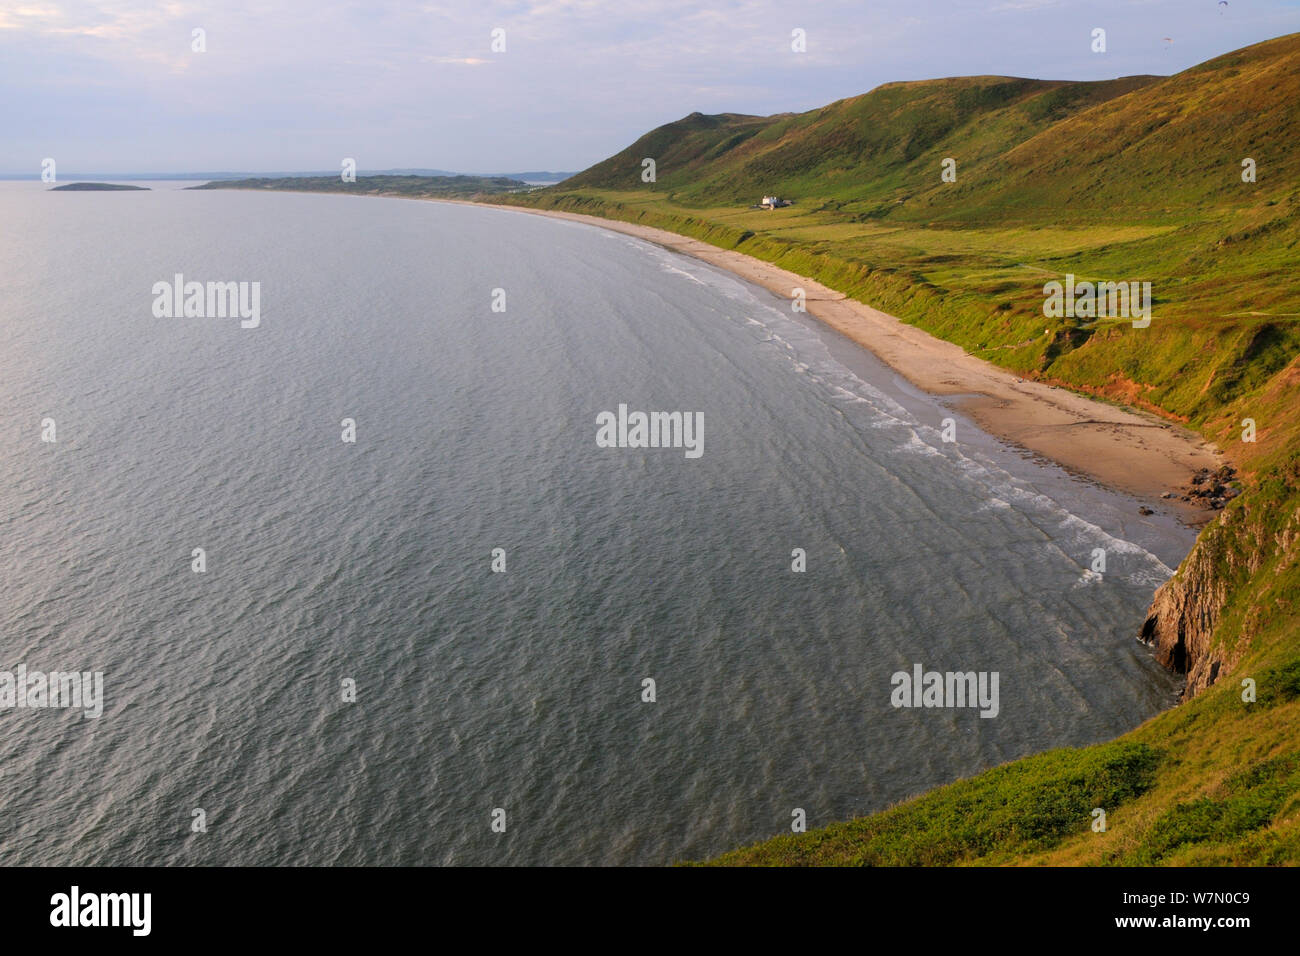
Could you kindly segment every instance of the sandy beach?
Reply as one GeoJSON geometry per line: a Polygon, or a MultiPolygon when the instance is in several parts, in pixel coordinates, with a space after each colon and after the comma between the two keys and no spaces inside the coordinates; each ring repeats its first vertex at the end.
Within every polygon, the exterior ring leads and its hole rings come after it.
{"type": "Polygon", "coordinates": [[[788,299],[796,286],[805,289],[809,313],[879,357],[912,384],[934,395],[952,396],[952,404],[990,434],[1056,462],[1069,471],[1141,498],[1154,509],[1175,515],[1195,527],[1204,524],[1214,513],[1199,503],[1159,498],[1165,491],[1181,494],[1197,470],[1217,468],[1225,462],[1213,445],[1189,430],[1144,413],[1122,409],[1061,388],[1025,380],[893,316],[849,298],[813,280],[752,257],[660,229],[582,214],[481,203],[464,203],[582,222],[637,237],[705,261],[788,299]]]}

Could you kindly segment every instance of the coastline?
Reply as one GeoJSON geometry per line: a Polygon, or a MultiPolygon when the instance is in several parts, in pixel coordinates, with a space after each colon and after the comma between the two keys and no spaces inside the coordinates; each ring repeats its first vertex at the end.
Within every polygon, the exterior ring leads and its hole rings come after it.
{"type": "Polygon", "coordinates": [[[580,222],[636,237],[707,262],[788,300],[793,287],[805,289],[808,313],[879,358],[913,385],[932,395],[951,400],[953,406],[995,437],[1055,462],[1068,471],[1143,500],[1153,508],[1172,514],[1189,527],[1202,527],[1217,513],[1201,504],[1159,497],[1166,492],[1182,493],[1198,470],[1217,470],[1225,461],[1212,444],[1187,429],[1147,414],[1107,404],[1063,388],[1023,379],[923,330],[807,278],[750,256],[657,228],[589,215],[465,200],[429,199],[423,201],[479,206],[580,222]]]}

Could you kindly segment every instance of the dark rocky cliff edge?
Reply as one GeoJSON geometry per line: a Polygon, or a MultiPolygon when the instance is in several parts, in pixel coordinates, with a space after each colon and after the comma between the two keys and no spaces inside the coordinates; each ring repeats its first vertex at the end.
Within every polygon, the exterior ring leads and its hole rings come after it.
{"type": "Polygon", "coordinates": [[[1267,624],[1269,615],[1293,613],[1289,583],[1300,549],[1300,464],[1294,459],[1281,468],[1269,471],[1249,492],[1230,504],[1202,533],[1174,576],[1156,591],[1139,637],[1153,646],[1157,661],[1188,678],[1182,697],[1187,701],[1229,673],[1251,646],[1252,639],[1267,624]]]}
{"type": "Polygon", "coordinates": [[[1214,635],[1227,594],[1226,584],[1215,574],[1215,563],[1204,541],[1211,532],[1207,529],[1179,568],[1178,573],[1156,591],[1141,630],[1141,639],[1153,645],[1157,662],[1188,677],[1182,699],[1188,699],[1211,684],[1218,678],[1224,663],[1222,654],[1215,652],[1214,635]]]}

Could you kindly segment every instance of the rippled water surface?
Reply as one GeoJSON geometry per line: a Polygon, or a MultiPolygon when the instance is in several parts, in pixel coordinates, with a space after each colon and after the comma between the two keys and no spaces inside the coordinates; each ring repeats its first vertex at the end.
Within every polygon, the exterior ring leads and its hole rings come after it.
{"type": "Polygon", "coordinates": [[[0,184],[0,667],[104,672],[104,716],[49,709],[0,709],[0,853],[6,863],[496,864],[661,863],[710,855],[787,830],[795,806],[814,826],[862,813],[1027,752],[1113,737],[1170,704],[1176,686],[1134,638],[1152,592],[1191,545],[1192,533],[1136,513],[1137,504],[1025,459],[764,291],[692,259],[604,230],[501,210],[341,196],[208,192],[48,193],[39,183],[0,184]],[[1000,713],[891,707],[891,675],[919,663],[928,669],[999,672],[1000,713]],[[152,285],[174,277],[261,282],[261,327],[241,330],[238,318],[154,318],[152,285]],[[704,451],[596,447],[596,416],[623,403],[631,409],[702,412],[704,451]],[[1107,573],[1089,574],[1095,548],[1107,550],[1107,573]],[[943,443],[940,422],[955,417],[958,442],[943,443]],[[357,443],[341,442],[342,419],[356,420],[357,443]],[[505,549],[506,573],[491,572],[492,549],[505,549]],[[791,572],[793,549],[806,550],[807,572],[791,572]],[[495,807],[506,809],[506,833],[489,828],[495,807]],[[190,570],[195,547],[206,549],[206,573],[190,570]],[[57,442],[40,441],[44,418],[56,421],[57,442]],[[658,700],[642,702],[643,679],[654,678],[658,700]],[[206,811],[207,833],[190,830],[196,808],[206,811]],[[343,680],[356,681],[357,703],[342,701],[343,680]],[[505,289],[506,312],[492,312],[493,289],[505,289]]]}

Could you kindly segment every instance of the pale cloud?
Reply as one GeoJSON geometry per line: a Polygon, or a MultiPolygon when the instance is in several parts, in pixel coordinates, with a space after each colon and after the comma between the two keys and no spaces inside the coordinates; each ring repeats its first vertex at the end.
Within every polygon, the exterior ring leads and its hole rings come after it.
{"type": "Polygon", "coordinates": [[[580,168],[622,148],[652,127],[695,111],[767,114],[811,109],[891,81],[968,74],[1000,74],[1085,79],[1176,70],[1234,48],[1299,28],[1293,7],[1220,18],[1216,6],[1203,23],[1187,12],[1186,0],[818,0],[470,0],[412,3],[395,0],[227,0],[206,5],[178,0],[19,0],[0,8],[0,91],[7,105],[5,137],[0,138],[0,171],[24,169],[56,148],[73,155],[60,168],[321,169],[364,153],[363,167],[426,166],[473,171],[508,171],[513,168],[580,168]],[[1086,37],[1094,12],[1104,13],[1113,53],[1092,56],[1086,37]],[[1172,34],[1179,31],[1175,50],[1151,49],[1146,39],[1172,34]],[[191,29],[207,30],[207,53],[191,52],[191,29]],[[491,52],[491,30],[505,28],[508,53],[491,52]],[[791,29],[807,31],[807,53],[790,50],[791,29]]]}
{"type": "Polygon", "coordinates": [[[6,9],[0,8],[0,29],[9,30],[39,30],[61,19],[61,12],[57,7],[49,6],[24,6],[6,9]]]}
{"type": "Polygon", "coordinates": [[[1021,12],[1044,9],[1061,6],[1061,0],[1005,0],[988,8],[991,13],[1021,12]]]}
{"type": "Polygon", "coordinates": [[[193,8],[183,3],[165,2],[151,4],[123,2],[94,2],[82,2],[15,7],[0,11],[0,29],[22,32],[33,36],[82,36],[122,41],[138,39],[163,28],[165,23],[180,18],[193,8]]]}

